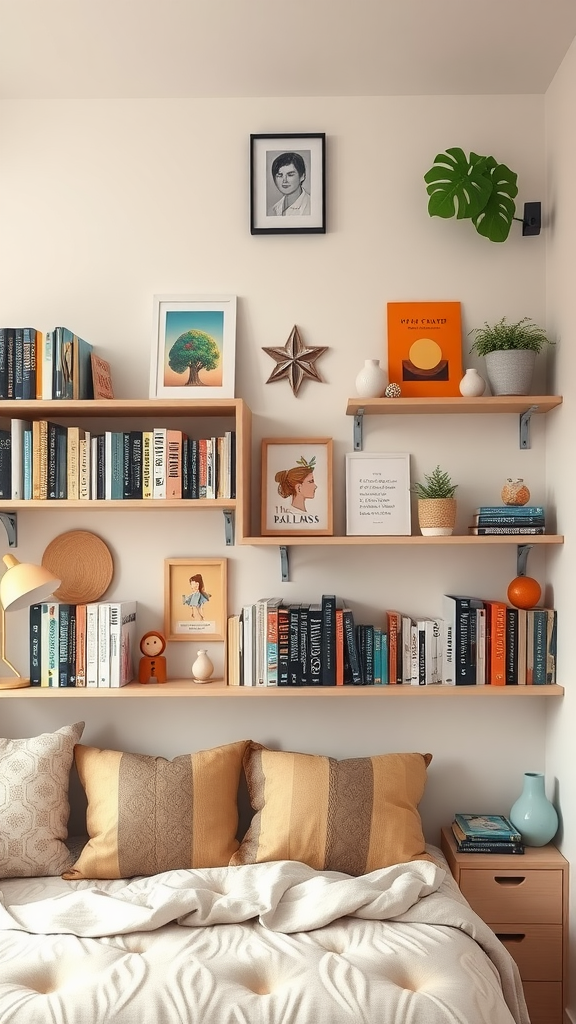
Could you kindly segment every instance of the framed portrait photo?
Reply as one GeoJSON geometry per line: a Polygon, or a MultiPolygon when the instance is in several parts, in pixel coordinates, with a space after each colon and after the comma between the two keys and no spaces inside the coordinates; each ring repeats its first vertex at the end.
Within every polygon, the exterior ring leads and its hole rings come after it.
{"type": "Polygon", "coordinates": [[[346,454],[346,534],[362,536],[411,535],[410,467],[410,455],[406,453],[378,453],[360,452],[346,454]]]}
{"type": "Polygon", "coordinates": [[[250,225],[252,234],[305,233],[326,233],[325,133],[304,133],[300,134],[251,134],[250,139],[250,225]]]}
{"type": "Polygon", "coordinates": [[[263,536],[278,534],[292,536],[333,535],[332,480],[332,438],[262,439],[262,478],[261,531],[263,536]]]}
{"type": "Polygon", "coordinates": [[[175,558],[165,560],[164,623],[164,632],[167,640],[176,641],[204,640],[209,641],[225,640],[227,624],[227,559],[175,558]]]}
{"type": "Polygon", "coordinates": [[[186,399],[202,399],[234,398],[235,376],[236,295],[154,295],[154,316],[149,398],[186,399]]]}

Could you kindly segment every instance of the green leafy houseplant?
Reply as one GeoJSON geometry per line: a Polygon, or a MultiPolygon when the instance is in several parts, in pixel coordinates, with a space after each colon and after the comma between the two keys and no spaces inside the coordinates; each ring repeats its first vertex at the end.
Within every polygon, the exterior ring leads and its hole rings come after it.
{"type": "Polygon", "coordinates": [[[424,474],[425,483],[417,482],[414,485],[413,490],[419,499],[440,499],[453,498],[456,489],[458,485],[452,483],[451,479],[448,473],[441,470],[438,464],[431,474],[424,474]]]}
{"type": "Polygon", "coordinates": [[[505,316],[499,321],[491,326],[486,321],[483,327],[474,329],[468,333],[476,336],[469,352],[476,352],[480,357],[496,351],[521,350],[528,350],[539,353],[545,344],[554,344],[547,336],[545,331],[533,322],[530,318],[526,317],[515,323],[508,323],[505,316]]]}
{"type": "Polygon", "coordinates": [[[429,215],[445,218],[470,219],[479,234],[494,242],[504,242],[508,237],[516,209],[514,200],[518,193],[517,174],[491,156],[482,156],[471,152],[468,158],[460,147],[453,147],[436,156],[432,167],[424,176],[429,197],[428,208],[429,215]]]}

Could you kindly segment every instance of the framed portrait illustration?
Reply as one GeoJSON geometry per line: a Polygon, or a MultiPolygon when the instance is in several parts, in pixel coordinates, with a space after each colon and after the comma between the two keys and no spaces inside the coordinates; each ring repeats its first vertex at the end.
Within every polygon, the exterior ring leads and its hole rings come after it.
{"type": "Polygon", "coordinates": [[[265,536],[274,534],[292,536],[333,535],[332,483],[332,439],[289,438],[285,439],[262,439],[262,450],[261,534],[265,536]]]}
{"type": "Polygon", "coordinates": [[[155,295],[154,300],[154,317],[149,398],[184,399],[188,401],[195,399],[234,398],[235,381],[236,295],[155,295]]]}
{"type": "Polygon", "coordinates": [[[175,558],[165,560],[164,623],[164,632],[167,640],[176,641],[204,640],[209,641],[225,640],[227,624],[227,559],[175,558]]]}
{"type": "Polygon", "coordinates": [[[325,138],[325,133],[304,133],[300,134],[251,134],[250,139],[250,223],[252,234],[303,233],[326,233],[325,138]]]}
{"type": "Polygon", "coordinates": [[[361,452],[346,454],[346,534],[364,536],[411,535],[410,466],[410,456],[406,453],[377,453],[361,452]]]}

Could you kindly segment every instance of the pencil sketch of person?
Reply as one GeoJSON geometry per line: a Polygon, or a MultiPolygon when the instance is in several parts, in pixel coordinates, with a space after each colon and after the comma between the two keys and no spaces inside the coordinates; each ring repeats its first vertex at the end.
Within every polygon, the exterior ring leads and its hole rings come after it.
{"type": "Polygon", "coordinates": [[[211,595],[205,591],[202,575],[198,573],[190,577],[189,580],[191,591],[188,595],[182,595],[182,603],[190,607],[192,619],[199,620],[203,620],[202,606],[209,601],[211,595]]]}
{"type": "Polygon", "coordinates": [[[281,193],[281,199],[272,206],[272,215],[279,216],[308,216],[311,212],[311,196],[303,187],[306,179],[306,166],[303,158],[300,153],[292,152],[285,152],[276,157],[272,163],[271,170],[272,179],[276,188],[281,193]]]}
{"type": "Polygon", "coordinates": [[[275,481],[278,485],[278,492],[282,498],[290,497],[292,507],[300,511],[306,512],[306,501],[314,498],[317,488],[314,477],[315,456],[309,462],[302,456],[293,467],[287,470],[281,470],[275,474],[275,481]]]}

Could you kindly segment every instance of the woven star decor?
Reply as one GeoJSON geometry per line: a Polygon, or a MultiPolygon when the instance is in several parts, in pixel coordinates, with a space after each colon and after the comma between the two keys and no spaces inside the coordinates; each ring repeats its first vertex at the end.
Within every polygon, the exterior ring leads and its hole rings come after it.
{"type": "Polygon", "coordinates": [[[320,382],[324,382],[316,366],[316,360],[327,351],[328,346],[306,346],[303,342],[297,327],[294,326],[284,347],[263,347],[263,350],[275,360],[276,364],[266,383],[288,379],[294,395],[297,395],[303,381],[306,378],[320,382]]]}

